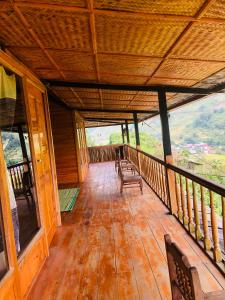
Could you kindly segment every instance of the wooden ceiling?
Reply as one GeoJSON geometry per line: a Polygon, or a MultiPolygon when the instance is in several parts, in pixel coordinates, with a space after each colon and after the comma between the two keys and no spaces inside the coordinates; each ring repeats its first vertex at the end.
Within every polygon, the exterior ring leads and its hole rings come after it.
{"type": "MultiPolygon", "coordinates": [[[[19,59],[37,74],[39,78],[47,80],[51,79],[78,82],[86,82],[135,85],[162,85],[211,87],[224,81],[225,65],[225,0],[219,0],[154,0],[69,0],[65,1],[57,0],[34,0],[30,1],[22,0],[0,1],[0,41],[8,51],[19,59]]],[[[150,92],[116,91],[109,90],[55,87],[51,90],[71,108],[76,109],[82,108],[122,110],[146,110],[146,112],[158,110],[157,94],[150,92]]],[[[168,94],[168,108],[187,102],[187,95],[168,94]]],[[[83,117],[94,118],[117,118],[117,113],[109,113],[99,116],[97,112],[82,112],[83,117]]],[[[121,113],[120,118],[131,118],[121,113]]]]}

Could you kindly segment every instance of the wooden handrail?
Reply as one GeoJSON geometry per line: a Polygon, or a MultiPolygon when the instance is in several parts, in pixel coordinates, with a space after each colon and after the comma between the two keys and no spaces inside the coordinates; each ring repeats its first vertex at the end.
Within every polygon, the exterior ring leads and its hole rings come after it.
{"type": "Polygon", "coordinates": [[[204,178],[191,172],[184,169],[170,164],[166,164],[166,167],[169,168],[175,172],[180,174],[186,177],[208,189],[209,189],[214,192],[221,195],[221,196],[225,196],[225,186],[215,183],[214,182],[204,178]]]}
{"type": "Polygon", "coordinates": [[[125,145],[143,154],[161,164],[172,170],[177,173],[181,174],[181,175],[186,177],[192,180],[208,189],[212,190],[214,192],[219,194],[224,197],[225,195],[225,186],[222,185],[214,182],[210,180],[204,178],[191,172],[184,169],[171,164],[169,164],[163,161],[158,158],[151,155],[141,150],[135,148],[129,145],[125,145]]]}
{"type": "Polygon", "coordinates": [[[138,152],[143,154],[159,163],[163,165],[166,165],[166,163],[162,160],[154,156],[139,149],[136,149],[135,147],[125,144],[126,146],[132,148],[132,149],[137,151],[138,152]]]}

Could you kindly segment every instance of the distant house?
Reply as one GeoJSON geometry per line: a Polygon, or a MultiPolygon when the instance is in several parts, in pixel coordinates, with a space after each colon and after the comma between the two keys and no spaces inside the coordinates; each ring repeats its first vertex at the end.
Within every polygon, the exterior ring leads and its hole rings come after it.
{"type": "Polygon", "coordinates": [[[188,144],[183,147],[189,150],[188,151],[192,154],[199,153],[197,152],[208,154],[208,153],[212,153],[212,148],[206,143],[200,143],[196,144],[188,144]]]}

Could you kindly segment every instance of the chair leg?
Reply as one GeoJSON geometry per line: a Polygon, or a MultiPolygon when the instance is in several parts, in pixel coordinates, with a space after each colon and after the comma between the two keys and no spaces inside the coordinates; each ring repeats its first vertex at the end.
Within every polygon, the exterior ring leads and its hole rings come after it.
{"type": "Polygon", "coordinates": [[[120,194],[121,193],[122,195],[123,191],[123,184],[121,180],[120,194]]]}
{"type": "Polygon", "coordinates": [[[31,209],[29,196],[28,196],[26,192],[25,191],[24,195],[26,199],[29,211],[31,209]]]}
{"type": "Polygon", "coordinates": [[[33,195],[31,190],[29,190],[29,194],[31,198],[32,205],[34,205],[35,204],[33,195]]]}
{"type": "Polygon", "coordinates": [[[142,193],[143,195],[143,184],[141,179],[140,184],[141,195],[142,193]]]}

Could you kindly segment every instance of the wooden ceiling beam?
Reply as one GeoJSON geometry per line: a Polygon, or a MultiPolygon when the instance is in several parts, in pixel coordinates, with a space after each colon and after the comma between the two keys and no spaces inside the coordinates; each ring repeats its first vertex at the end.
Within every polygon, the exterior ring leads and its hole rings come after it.
{"type": "Polygon", "coordinates": [[[77,111],[84,112],[100,112],[117,113],[135,113],[142,114],[155,113],[159,111],[157,110],[130,110],[114,109],[103,109],[87,108],[80,108],[76,110],[79,110],[77,111]]]}
{"type": "MultiPolygon", "coordinates": [[[[110,124],[106,124],[109,122],[105,122],[105,125],[100,124],[98,125],[92,125],[91,123],[93,122],[90,122],[90,125],[86,124],[85,124],[85,128],[91,128],[102,127],[117,126],[121,125],[121,123],[110,124]]],[[[99,121],[95,122],[98,123],[98,122],[99,121]]],[[[84,122],[86,123],[88,122],[84,122]]]]}
{"type": "Polygon", "coordinates": [[[159,85],[134,85],[114,84],[94,83],[72,82],[71,81],[49,80],[42,80],[47,86],[58,87],[69,87],[80,88],[93,89],[114,90],[131,91],[152,92],[157,92],[161,90],[168,92],[175,93],[200,94],[209,94],[213,92],[213,89],[204,88],[192,87],[179,86],[159,85]]]}
{"type": "MultiPolygon", "coordinates": [[[[95,68],[98,82],[100,82],[100,78],[99,65],[97,53],[97,42],[96,35],[95,20],[94,11],[93,13],[94,7],[93,0],[90,0],[86,3],[88,3],[90,25],[91,36],[93,52],[94,60],[95,64],[95,68]]],[[[101,106],[103,109],[103,99],[101,90],[99,88],[98,93],[99,91],[99,97],[101,106]]]]}
{"type": "Polygon", "coordinates": [[[87,117],[83,116],[84,119],[86,120],[90,120],[94,121],[92,120],[98,121],[96,120],[100,121],[98,120],[109,121],[124,121],[125,123],[126,119],[128,121],[133,121],[133,118],[115,118],[111,117],[113,118],[96,117],[87,117]]]}

